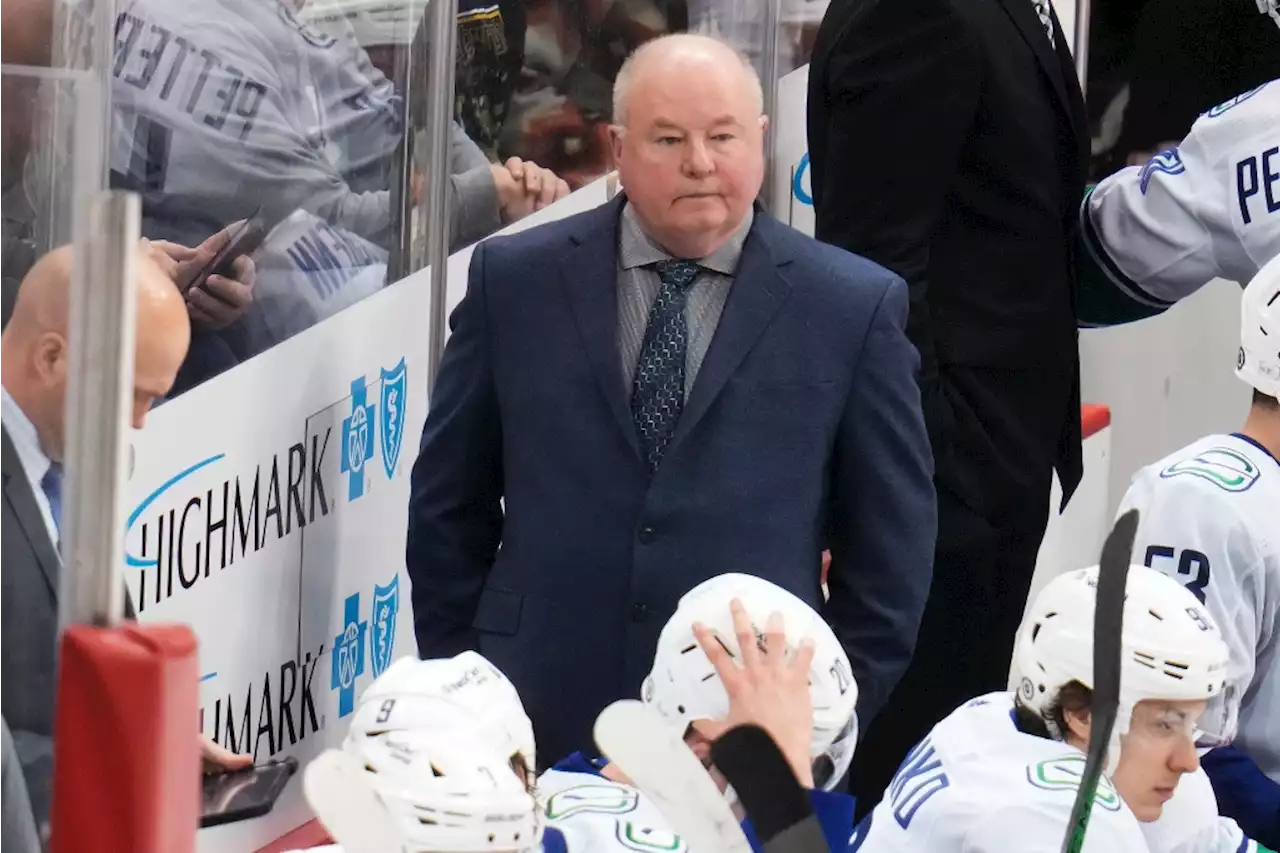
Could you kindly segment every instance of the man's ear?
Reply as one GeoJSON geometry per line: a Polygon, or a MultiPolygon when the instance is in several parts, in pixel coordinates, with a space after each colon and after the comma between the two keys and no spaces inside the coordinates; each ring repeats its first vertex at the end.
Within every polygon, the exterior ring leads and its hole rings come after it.
{"type": "Polygon", "coordinates": [[[67,342],[63,336],[55,332],[45,332],[38,338],[33,350],[34,369],[42,385],[46,387],[56,387],[65,382],[67,367],[67,342]]]}
{"type": "Polygon", "coordinates": [[[1089,742],[1091,731],[1091,715],[1088,709],[1075,710],[1064,710],[1064,717],[1068,730],[1069,735],[1074,739],[1085,744],[1089,742]]]}
{"type": "Polygon", "coordinates": [[[762,134],[766,132],[770,124],[768,115],[761,115],[759,118],[759,127],[762,134]]]}

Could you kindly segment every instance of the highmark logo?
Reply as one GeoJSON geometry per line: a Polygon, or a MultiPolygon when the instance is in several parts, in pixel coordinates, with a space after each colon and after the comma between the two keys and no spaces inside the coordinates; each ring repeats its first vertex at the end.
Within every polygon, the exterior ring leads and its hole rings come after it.
{"type": "Polygon", "coordinates": [[[360,592],[355,593],[345,598],[342,629],[335,638],[332,657],[330,689],[339,691],[339,718],[353,713],[356,681],[365,671],[366,636],[373,679],[378,678],[390,665],[393,659],[397,618],[399,607],[398,574],[385,586],[374,585],[371,615],[372,625],[360,618],[360,592]]]}
{"type": "MultiPolygon", "coordinates": [[[[335,507],[332,455],[325,460],[337,419],[316,427],[314,414],[309,420],[305,438],[263,458],[256,449],[249,450],[259,461],[250,468],[243,460],[249,454],[220,452],[208,455],[171,476],[138,502],[127,519],[125,562],[130,569],[139,571],[136,602],[140,612],[194,586],[201,578],[234,565],[330,514],[335,507]]],[[[390,370],[380,370],[380,398],[376,404],[367,403],[368,386],[363,376],[352,383],[351,412],[343,422],[339,469],[347,478],[347,501],[364,496],[368,481],[363,464],[374,457],[375,432],[381,432],[381,465],[389,479],[395,475],[403,440],[407,378],[404,358],[390,370]]],[[[320,410],[326,412],[345,402],[336,401],[320,410]]]]}
{"type": "Polygon", "coordinates": [[[364,495],[366,486],[365,466],[374,456],[374,431],[376,422],[381,438],[381,459],[386,476],[390,479],[394,476],[403,441],[404,421],[404,406],[407,383],[406,363],[403,358],[392,370],[381,369],[380,374],[381,397],[377,405],[368,403],[368,387],[363,376],[351,381],[351,413],[343,422],[341,472],[347,476],[348,500],[353,501],[364,495]]]}

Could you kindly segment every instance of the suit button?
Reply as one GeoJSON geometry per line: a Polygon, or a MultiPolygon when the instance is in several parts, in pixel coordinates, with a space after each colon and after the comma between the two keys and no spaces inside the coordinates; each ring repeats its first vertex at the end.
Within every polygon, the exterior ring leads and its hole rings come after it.
{"type": "Polygon", "coordinates": [[[635,622],[643,622],[649,617],[650,613],[649,608],[643,603],[637,602],[632,604],[631,609],[631,619],[635,622]]]}
{"type": "Polygon", "coordinates": [[[652,527],[646,526],[641,529],[638,535],[639,541],[643,544],[650,544],[656,537],[656,532],[652,527]]]}

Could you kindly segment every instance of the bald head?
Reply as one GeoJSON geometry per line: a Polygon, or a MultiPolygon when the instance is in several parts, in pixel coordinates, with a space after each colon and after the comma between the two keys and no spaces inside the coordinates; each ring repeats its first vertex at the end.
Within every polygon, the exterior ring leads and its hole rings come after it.
{"type": "Polygon", "coordinates": [[[755,71],[742,55],[725,43],[707,36],[679,34],[655,39],[640,47],[624,64],[615,82],[615,123],[610,129],[614,162],[630,206],[648,235],[676,258],[702,259],[726,243],[743,225],[762,186],[764,171],[763,135],[767,122],[762,112],[762,91],[755,71]]]}
{"type": "Polygon", "coordinates": [[[681,74],[715,72],[725,73],[742,87],[741,91],[753,106],[758,116],[763,113],[763,92],[760,80],[754,67],[745,55],[727,43],[709,36],[686,33],[677,33],[650,40],[639,47],[625,60],[616,77],[613,93],[613,120],[616,124],[626,126],[630,95],[637,82],[660,72],[667,77],[677,77],[681,74]]]}
{"type": "MultiPolygon", "coordinates": [[[[62,459],[65,437],[64,418],[72,249],[65,245],[41,257],[22,281],[10,320],[0,337],[0,377],[5,388],[36,427],[44,451],[52,460],[62,459]]],[[[184,299],[166,273],[143,247],[139,247],[134,266],[137,305],[134,392],[131,422],[140,429],[152,404],[169,393],[190,343],[190,326],[184,299]]]]}

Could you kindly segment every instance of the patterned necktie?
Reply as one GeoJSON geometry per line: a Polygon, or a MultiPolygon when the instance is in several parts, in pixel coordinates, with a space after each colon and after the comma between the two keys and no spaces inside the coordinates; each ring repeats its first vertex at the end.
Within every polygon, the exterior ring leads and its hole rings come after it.
{"type": "Polygon", "coordinates": [[[1036,13],[1049,39],[1051,46],[1055,43],[1053,21],[1051,13],[1051,0],[1032,0],[1035,7],[1036,13]]]}
{"type": "Polygon", "coordinates": [[[654,473],[673,434],[683,408],[685,393],[685,373],[688,333],[684,309],[688,293],[701,270],[696,262],[684,260],[666,260],[654,265],[663,283],[650,311],[634,378],[631,408],[642,452],[650,474],[654,473]]]}
{"type": "Polygon", "coordinates": [[[51,462],[41,481],[41,486],[47,498],[56,530],[60,531],[62,484],[62,469],[60,464],[51,462]]]}

